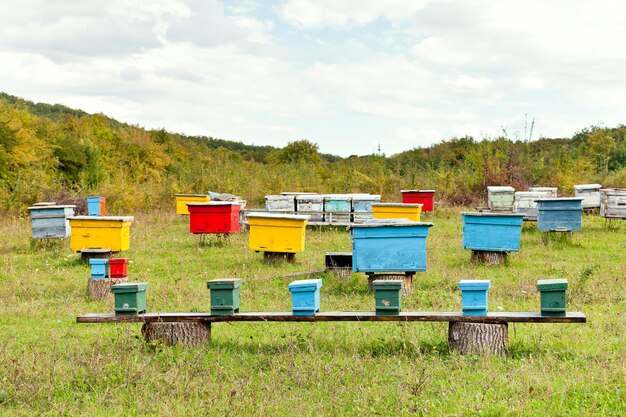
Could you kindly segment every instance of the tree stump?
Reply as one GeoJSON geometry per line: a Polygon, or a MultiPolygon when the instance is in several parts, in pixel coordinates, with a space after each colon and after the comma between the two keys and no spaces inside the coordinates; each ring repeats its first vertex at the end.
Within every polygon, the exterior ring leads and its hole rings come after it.
{"type": "Polygon", "coordinates": [[[143,324],[141,331],[146,342],[158,341],[167,346],[178,344],[189,347],[203,344],[211,342],[211,323],[199,322],[147,322],[143,324]]]}
{"type": "Polygon", "coordinates": [[[368,274],[368,289],[372,291],[372,285],[373,281],[378,280],[403,280],[402,295],[406,295],[412,293],[413,289],[413,280],[414,274],[409,273],[399,274],[398,273],[394,274],[388,273],[390,274],[381,273],[383,274],[368,274]]]}
{"type": "Polygon", "coordinates": [[[472,250],[471,258],[471,262],[476,264],[499,265],[505,265],[508,261],[508,252],[482,251],[476,250],[472,250]]]}
{"type": "Polygon", "coordinates": [[[462,355],[487,355],[504,356],[507,354],[506,347],[508,343],[508,323],[494,324],[477,323],[455,322],[449,322],[449,328],[448,343],[449,349],[462,355]]]}
{"type": "Polygon", "coordinates": [[[295,262],[295,253],[272,252],[264,252],[264,262],[268,264],[274,264],[284,262],[295,262]]]}
{"type": "Polygon", "coordinates": [[[89,278],[88,283],[88,294],[91,299],[96,300],[102,300],[107,298],[111,296],[112,292],[111,291],[112,286],[119,283],[128,282],[128,277],[122,278],[89,278]]]}

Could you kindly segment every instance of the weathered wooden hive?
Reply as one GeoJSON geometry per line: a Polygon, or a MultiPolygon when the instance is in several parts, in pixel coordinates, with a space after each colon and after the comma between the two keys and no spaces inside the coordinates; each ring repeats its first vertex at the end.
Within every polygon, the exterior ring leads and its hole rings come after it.
{"type": "Polygon", "coordinates": [[[583,198],[582,205],[583,209],[595,209],[600,208],[601,195],[600,191],[602,187],[600,184],[580,184],[578,185],[574,185],[574,193],[575,197],[583,198]]]}
{"type": "Polygon", "coordinates": [[[488,206],[492,211],[499,212],[512,212],[514,208],[514,198],[515,188],[508,186],[487,186],[488,196],[488,206]]]}
{"type": "Polygon", "coordinates": [[[531,220],[537,220],[537,205],[536,200],[543,198],[551,198],[556,197],[555,193],[549,190],[543,191],[525,191],[515,192],[515,213],[524,214],[524,219],[531,220]]]}
{"type": "Polygon", "coordinates": [[[541,199],[537,200],[538,207],[537,226],[538,230],[542,232],[574,232],[582,230],[582,198],[561,198],[541,199]]]}
{"type": "Polygon", "coordinates": [[[35,205],[28,208],[31,220],[32,236],[35,239],[65,238],[71,236],[71,229],[68,219],[74,215],[75,205],[35,205]]]}
{"type": "Polygon", "coordinates": [[[606,218],[626,219],[626,189],[611,188],[611,189],[601,189],[600,206],[600,215],[606,218]]]}

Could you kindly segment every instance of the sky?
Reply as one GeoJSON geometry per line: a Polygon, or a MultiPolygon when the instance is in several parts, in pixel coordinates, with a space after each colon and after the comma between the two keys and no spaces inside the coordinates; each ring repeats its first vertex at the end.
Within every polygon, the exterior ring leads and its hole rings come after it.
{"type": "Polygon", "coordinates": [[[501,136],[523,140],[544,137],[568,137],[591,125],[611,127],[626,123],[626,2],[615,0],[447,0],[288,0],[278,1],[244,0],[0,0],[0,91],[38,102],[58,103],[92,113],[101,112],[122,122],[191,135],[203,135],[252,144],[282,147],[295,140],[306,139],[319,145],[320,152],[346,156],[381,152],[388,155],[466,135],[479,139],[501,136]]]}

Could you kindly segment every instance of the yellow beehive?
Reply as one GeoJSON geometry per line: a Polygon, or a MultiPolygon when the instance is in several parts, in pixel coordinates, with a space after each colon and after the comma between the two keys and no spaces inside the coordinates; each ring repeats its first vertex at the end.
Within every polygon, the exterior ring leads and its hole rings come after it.
{"type": "Polygon", "coordinates": [[[133,220],[133,216],[77,216],[69,218],[71,230],[70,246],[73,251],[80,251],[84,249],[105,248],[109,248],[112,252],[116,252],[128,249],[129,245],[130,225],[133,220]]]}
{"type": "Polygon", "coordinates": [[[420,221],[421,212],[423,204],[393,203],[372,203],[372,211],[374,219],[397,218],[403,218],[418,222],[420,221]]]}
{"type": "Polygon", "coordinates": [[[304,251],[305,245],[305,229],[309,215],[295,215],[275,213],[250,213],[247,215],[250,232],[250,249],[255,251],[289,253],[295,253],[304,251]]]}
{"type": "Polygon", "coordinates": [[[186,203],[205,202],[210,202],[210,195],[194,194],[175,194],[176,202],[176,215],[188,215],[190,214],[187,207],[186,203]]]}

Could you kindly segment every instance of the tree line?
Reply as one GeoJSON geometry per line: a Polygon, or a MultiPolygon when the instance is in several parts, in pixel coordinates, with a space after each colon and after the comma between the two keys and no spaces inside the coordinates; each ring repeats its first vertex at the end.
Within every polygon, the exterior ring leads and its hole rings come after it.
{"type": "Polygon", "coordinates": [[[110,213],[125,214],[173,205],[175,193],[225,192],[239,195],[248,200],[250,206],[261,206],[265,195],[285,191],[310,191],[322,193],[379,193],[385,201],[400,201],[400,189],[437,189],[437,199],[452,205],[476,205],[483,199],[488,185],[511,185],[520,191],[532,186],[555,186],[564,194],[572,193],[573,184],[599,182],[605,186],[626,187],[626,125],[610,128],[594,126],[583,129],[570,138],[542,138],[532,141],[512,140],[506,137],[478,140],[471,137],[452,138],[426,148],[417,148],[391,156],[377,154],[344,158],[320,153],[316,144],[308,140],[296,140],[281,149],[268,146],[255,146],[210,137],[188,136],[121,123],[102,114],[89,114],[63,106],[31,102],[0,92],[0,210],[24,216],[26,207],[45,198],[68,194],[80,197],[91,195],[105,195],[110,213]]]}

